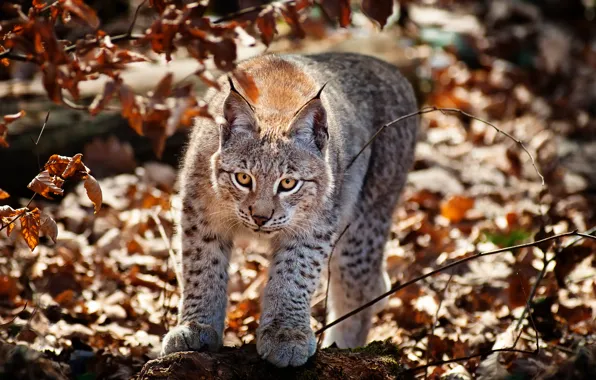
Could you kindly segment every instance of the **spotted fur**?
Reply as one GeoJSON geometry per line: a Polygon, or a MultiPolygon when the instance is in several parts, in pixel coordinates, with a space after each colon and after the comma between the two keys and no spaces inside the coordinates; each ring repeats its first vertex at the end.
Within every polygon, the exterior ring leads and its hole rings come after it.
{"type": "MultiPolygon", "coordinates": [[[[162,354],[184,350],[215,349],[221,346],[227,299],[228,262],[235,239],[240,236],[261,240],[269,244],[272,255],[268,281],[263,295],[261,319],[257,334],[257,350],[262,357],[279,367],[303,365],[316,350],[316,339],[310,327],[310,302],[340,231],[350,224],[347,232],[338,243],[331,262],[329,320],[340,316],[385,291],[389,283],[384,266],[383,248],[389,232],[392,213],[413,160],[417,120],[412,118],[382,132],[348,170],[348,164],[377,129],[386,122],[417,110],[412,88],[395,67],[374,58],[360,55],[331,53],[311,56],[268,55],[242,62],[239,67],[254,78],[259,94],[257,101],[248,99],[240,85],[224,77],[220,79],[221,90],[211,90],[208,96],[211,113],[218,116],[215,120],[199,119],[193,131],[180,176],[183,207],[179,232],[182,239],[182,251],[179,260],[179,279],[182,295],[178,325],[167,334],[163,342],[162,354]],[[296,191],[284,193],[279,186],[282,178],[298,179],[301,187],[296,191]],[[248,187],[239,184],[238,179],[249,182],[248,187]],[[235,177],[239,173],[246,173],[249,177],[235,177]]],[[[325,344],[337,343],[341,347],[354,347],[365,343],[373,310],[367,310],[330,329],[325,338],[325,344]]]]}

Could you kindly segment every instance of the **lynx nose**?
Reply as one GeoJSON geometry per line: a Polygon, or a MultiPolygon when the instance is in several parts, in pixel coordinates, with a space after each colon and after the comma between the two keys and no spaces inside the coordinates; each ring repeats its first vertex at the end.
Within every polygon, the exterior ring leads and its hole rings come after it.
{"type": "Polygon", "coordinates": [[[260,227],[261,227],[270,220],[270,217],[266,216],[255,215],[251,215],[254,222],[260,227]]]}

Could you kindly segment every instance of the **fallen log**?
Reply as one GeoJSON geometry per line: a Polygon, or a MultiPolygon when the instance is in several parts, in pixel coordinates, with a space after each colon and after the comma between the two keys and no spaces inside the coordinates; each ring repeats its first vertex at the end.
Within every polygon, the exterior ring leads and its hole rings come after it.
{"type": "Polygon", "coordinates": [[[398,348],[391,343],[378,341],[370,343],[367,347],[350,350],[346,349],[328,348],[318,351],[304,366],[296,368],[278,368],[261,359],[257,353],[255,345],[248,345],[237,348],[225,347],[216,353],[198,352],[182,352],[172,354],[147,362],[143,368],[133,379],[138,380],[166,380],[201,379],[208,380],[212,379],[225,380],[256,379],[260,380],[277,379],[332,379],[336,380],[349,379],[376,379],[380,380],[391,379],[410,379],[404,374],[404,370],[399,361],[400,356],[398,348]]]}

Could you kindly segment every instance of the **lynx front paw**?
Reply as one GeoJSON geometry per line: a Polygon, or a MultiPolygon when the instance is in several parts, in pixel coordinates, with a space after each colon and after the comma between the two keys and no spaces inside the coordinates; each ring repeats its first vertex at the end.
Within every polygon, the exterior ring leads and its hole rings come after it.
{"type": "Polygon", "coordinates": [[[215,329],[209,325],[192,322],[174,327],[168,332],[164,338],[162,344],[161,357],[170,353],[184,351],[198,351],[204,349],[211,351],[217,350],[221,345],[221,340],[215,329]]]}
{"type": "Polygon", "coordinates": [[[257,351],[261,357],[278,367],[297,366],[303,365],[316,351],[316,341],[314,333],[309,326],[292,328],[288,327],[283,327],[268,325],[259,327],[257,331],[257,351]]]}

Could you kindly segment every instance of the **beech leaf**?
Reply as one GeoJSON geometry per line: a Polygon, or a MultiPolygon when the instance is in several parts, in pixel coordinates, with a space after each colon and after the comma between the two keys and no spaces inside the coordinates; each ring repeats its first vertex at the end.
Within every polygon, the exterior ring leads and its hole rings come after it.
{"type": "Polygon", "coordinates": [[[97,213],[101,209],[102,203],[102,192],[98,182],[92,175],[88,175],[84,183],[84,186],[86,190],[88,198],[90,199],[94,206],[94,213],[97,213]]]}

